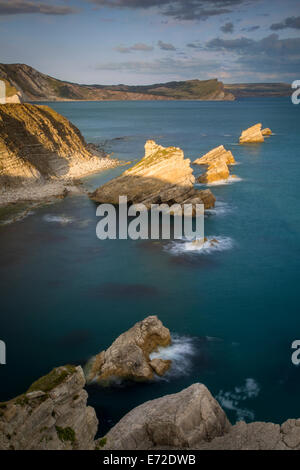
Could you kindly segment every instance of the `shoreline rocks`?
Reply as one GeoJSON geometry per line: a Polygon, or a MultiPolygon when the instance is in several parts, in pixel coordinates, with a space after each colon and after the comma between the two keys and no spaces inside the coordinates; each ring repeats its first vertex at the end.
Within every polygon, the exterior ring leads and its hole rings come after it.
{"type": "Polygon", "coordinates": [[[120,176],[111,180],[100,187],[94,192],[90,194],[90,198],[96,202],[103,203],[119,204],[119,196],[127,196],[129,205],[133,204],[142,203],[150,210],[151,204],[158,204],[165,203],[170,206],[175,203],[180,204],[197,203],[204,204],[206,210],[215,206],[215,198],[210,190],[198,190],[194,188],[195,178],[193,174],[193,170],[190,165],[190,160],[184,158],[184,153],[180,148],[172,147],[164,147],[155,143],[154,141],[150,140],[145,143],[145,156],[137,163],[132,167],[127,170],[120,176]]]}
{"type": "Polygon", "coordinates": [[[156,316],[150,316],[135,324],[135,325],[117,338],[107,350],[101,352],[92,359],[86,368],[86,376],[88,382],[96,381],[101,384],[106,385],[115,380],[124,379],[138,381],[145,381],[153,379],[155,373],[160,376],[165,374],[171,365],[171,361],[167,361],[160,359],[150,360],[150,354],[155,351],[159,347],[165,347],[171,344],[171,336],[169,331],[156,316]]]}
{"type": "Polygon", "coordinates": [[[80,132],[72,123],[49,107],[44,105],[18,104],[5,104],[0,106],[0,204],[7,204],[18,201],[29,201],[41,199],[45,197],[62,194],[65,188],[75,186],[75,180],[88,174],[111,167],[116,166],[118,162],[105,157],[100,158],[89,148],[80,132]]]}
{"type": "Polygon", "coordinates": [[[98,426],[98,421],[94,408],[87,406],[88,393],[82,388],[86,385],[82,368],[68,365],[54,369],[47,375],[39,379],[30,386],[26,393],[9,401],[0,404],[0,450],[91,450],[95,448],[94,441],[98,426]]]}

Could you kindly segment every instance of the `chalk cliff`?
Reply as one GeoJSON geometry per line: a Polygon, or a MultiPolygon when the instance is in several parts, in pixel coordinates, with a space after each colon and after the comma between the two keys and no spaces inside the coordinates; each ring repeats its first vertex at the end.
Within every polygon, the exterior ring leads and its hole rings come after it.
{"type": "Polygon", "coordinates": [[[203,204],[207,209],[213,207],[215,202],[215,198],[209,190],[198,190],[194,188],[195,178],[190,164],[190,160],[184,158],[184,153],[180,148],[172,147],[165,148],[151,140],[146,142],[145,147],[145,156],[136,164],[127,170],[120,176],[99,187],[95,192],[90,195],[91,199],[101,203],[106,203],[119,204],[119,196],[126,196],[130,204],[144,203],[148,209],[153,204],[165,203],[171,205],[175,203],[182,204],[186,203],[203,204]]]}
{"type": "Polygon", "coordinates": [[[100,158],[91,152],[80,132],[70,121],[47,106],[37,106],[29,104],[5,104],[0,106],[0,204],[21,199],[36,199],[47,193],[47,188],[54,193],[62,193],[66,185],[71,185],[73,179],[104,168],[115,165],[115,161],[105,158],[100,158]]]}

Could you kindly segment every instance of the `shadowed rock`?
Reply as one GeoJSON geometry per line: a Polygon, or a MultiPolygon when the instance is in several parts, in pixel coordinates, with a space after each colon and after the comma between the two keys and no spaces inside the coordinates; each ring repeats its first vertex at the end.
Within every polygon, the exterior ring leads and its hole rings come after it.
{"type": "MultiPolygon", "coordinates": [[[[107,350],[100,353],[87,365],[87,381],[96,380],[101,383],[108,383],[116,378],[135,380],[151,380],[154,376],[154,370],[150,360],[150,354],[160,346],[168,346],[171,342],[170,332],[156,316],[150,316],[142,321],[137,323],[130,329],[118,337],[107,350]]],[[[157,364],[162,373],[167,370],[162,371],[161,365],[157,364]]]]}

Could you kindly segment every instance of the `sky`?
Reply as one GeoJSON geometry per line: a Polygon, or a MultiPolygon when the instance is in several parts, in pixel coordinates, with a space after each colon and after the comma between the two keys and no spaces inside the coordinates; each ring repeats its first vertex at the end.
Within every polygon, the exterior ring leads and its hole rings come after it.
{"type": "Polygon", "coordinates": [[[226,83],[271,82],[290,82],[300,78],[300,0],[77,0],[0,0],[0,63],[25,63],[42,72],[63,80],[89,84],[148,84],[178,80],[218,78],[226,83]]]}

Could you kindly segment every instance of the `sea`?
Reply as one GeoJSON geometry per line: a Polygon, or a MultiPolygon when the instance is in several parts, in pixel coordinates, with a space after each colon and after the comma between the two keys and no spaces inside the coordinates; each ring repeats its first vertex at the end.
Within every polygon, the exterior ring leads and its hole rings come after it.
{"type": "MultiPolygon", "coordinates": [[[[85,195],[73,195],[61,200],[25,211],[21,204],[14,209],[21,211],[16,221],[11,223],[9,210],[0,219],[0,270],[1,288],[0,339],[6,343],[6,365],[0,365],[0,400],[4,401],[24,392],[34,380],[60,365],[77,364],[84,366],[89,359],[107,347],[123,332],[149,315],[156,315],[171,332],[173,340],[171,347],[159,351],[159,356],[173,360],[173,365],[167,374],[148,383],[121,382],[108,387],[94,384],[87,386],[89,404],[95,408],[99,421],[99,436],[103,435],[131,409],[148,400],[178,392],[196,382],[204,383],[223,407],[232,423],[240,420],[281,422],[300,416],[300,367],[292,363],[292,342],[300,338],[299,285],[300,255],[300,199],[299,195],[300,165],[300,106],[293,105],[289,98],[244,98],[233,102],[165,101],[64,102],[47,104],[77,125],[87,141],[98,145],[114,158],[133,163],[144,155],[144,144],[149,138],[164,146],[179,146],[192,161],[218,145],[232,151],[237,163],[230,171],[238,177],[210,187],[217,200],[215,208],[207,212],[205,218],[205,237],[218,239],[218,244],[196,247],[184,240],[99,240],[96,236],[96,204],[85,195]],[[263,144],[238,145],[240,131],[258,122],[274,132],[263,144]]],[[[83,178],[83,184],[90,191],[122,173],[126,167],[122,166],[83,178]]],[[[195,176],[201,170],[194,168],[195,176]]]]}

